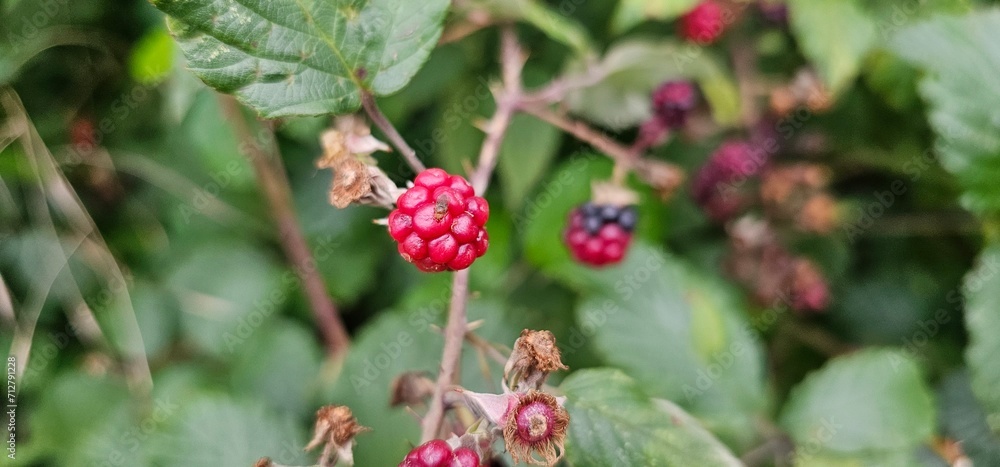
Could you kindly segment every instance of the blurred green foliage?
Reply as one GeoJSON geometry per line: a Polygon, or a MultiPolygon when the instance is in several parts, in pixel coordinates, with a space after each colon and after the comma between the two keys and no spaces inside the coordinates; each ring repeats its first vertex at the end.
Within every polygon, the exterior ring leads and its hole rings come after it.
{"type": "MultiPolygon", "coordinates": [[[[729,465],[785,432],[799,450],[791,460],[801,466],[946,465],[933,450],[956,440],[977,465],[1000,465],[997,266],[1000,157],[1000,12],[984,1],[791,0],[787,30],[748,13],[729,41],[751,41],[767,79],[788,82],[801,64],[811,63],[836,100],[831,109],[774,122],[778,132],[792,131],[782,162],[807,161],[829,165],[844,225],[827,235],[789,238],[796,251],[820,263],[834,296],[827,314],[804,317],[756,304],[720,272],[728,236],[694,206],[685,186],[666,204],[636,178],[628,181],[642,196],[637,241],[623,265],[595,271],[572,262],[560,239],[569,209],[589,198],[591,180],[610,177],[612,165],[603,155],[529,116],[516,116],[502,150],[495,182],[489,190],[491,250],[471,267],[470,320],[483,320],[480,336],[508,347],[524,327],[553,331],[572,373],[555,375],[573,416],[567,461],[573,465],[729,465]],[[897,181],[905,190],[872,216],[871,206],[897,181]],[[829,340],[856,351],[827,353],[829,340]]],[[[0,316],[0,343],[14,355],[30,354],[17,395],[17,461],[24,465],[248,466],[264,455],[282,464],[304,465],[314,410],[324,404],[347,404],[371,431],[358,437],[358,465],[394,465],[418,438],[418,425],[408,411],[388,406],[390,381],[402,371],[437,372],[450,284],[447,275],[422,275],[399,257],[374,208],[329,206],[330,173],[314,168],[327,118],[290,116],[278,122],[278,139],[301,225],[322,276],[353,336],[352,349],[343,362],[327,360],[301,287],[284,257],[254,172],[214,93],[184,67],[195,42],[167,36],[164,15],[141,0],[0,0],[0,273],[15,314],[0,316]]],[[[479,3],[498,17],[520,20],[518,32],[531,51],[524,78],[533,87],[560,76],[600,75],[596,84],[572,92],[565,104],[577,114],[626,142],[649,113],[648,92],[667,78],[688,77],[701,84],[715,133],[677,137],[651,154],[694,172],[725,136],[739,134],[740,90],[724,44],[694,49],[675,38],[673,22],[693,1],[491,1],[479,3]]],[[[477,155],[483,136],[475,124],[492,114],[498,35],[489,27],[433,49],[403,68],[368,75],[381,107],[427,164],[458,172],[477,155]]],[[[498,391],[502,367],[471,347],[463,355],[462,384],[474,391],[498,391]]],[[[358,102],[324,103],[295,94],[267,112],[285,115],[302,103],[310,113],[354,109],[358,102]]],[[[376,154],[381,168],[400,184],[414,175],[396,154],[376,154]]],[[[207,80],[230,89],[249,77],[215,73],[207,80]]],[[[417,18],[437,28],[440,10],[417,18]]]]}

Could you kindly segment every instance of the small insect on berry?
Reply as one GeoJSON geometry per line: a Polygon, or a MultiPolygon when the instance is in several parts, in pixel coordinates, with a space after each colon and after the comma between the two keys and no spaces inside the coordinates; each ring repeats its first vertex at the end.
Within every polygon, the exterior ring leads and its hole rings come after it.
{"type": "Polygon", "coordinates": [[[473,451],[467,448],[458,448],[453,451],[446,441],[436,439],[427,442],[411,450],[398,467],[480,467],[480,460],[478,455],[473,451]]]}
{"type": "Polygon", "coordinates": [[[484,227],[489,216],[489,206],[485,199],[475,195],[472,187],[463,177],[449,174],[442,169],[432,168],[417,174],[413,186],[400,195],[396,202],[396,209],[391,212],[388,219],[389,234],[398,242],[398,251],[405,260],[414,264],[421,270],[427,272],[454,271],[467,268],[488,250],[488,235],[484,227]]]}
{"type": "Polygon", "coordinates": [[[706,45],[713,43],[723,34],[725,27],[723,19],[724,14],[723,7],[717,2],[713,0],[704,0],[680,18],[680,35],[687,40],[706,45]]]}
{"type": "Polygon", "coordinates": [[[603,266],[618,263],[624,258],[631,241],[632,233],[637,221],[637,212],[635,206],[599,205],[592,203],[586,203],[570,212],[569,225],[563,237],[574,259],[579,262],[593,266],[603,266]]]}

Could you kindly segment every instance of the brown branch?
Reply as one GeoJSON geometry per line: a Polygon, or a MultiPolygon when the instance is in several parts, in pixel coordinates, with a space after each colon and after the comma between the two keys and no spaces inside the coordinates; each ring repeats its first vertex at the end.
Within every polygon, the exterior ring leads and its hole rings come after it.
{"type": "Polygon", "coordinates": [[[632,168],[636,167],[641,161],[639,155],[627,147],[581,121],[574,120],[566,116],[555,113],[546,107],[532,106],[523,106],[521,110],[566,132],[606,154],[617,163],[632,168]]]}
{"type": "Polygon", "coordinates": [[[231,96],[220,96],[220,102],[238,138],[246,149],[242,152],[250,161],[279,230],[279,240],[286,256],[301,281],[312,312],[325,342],[329,354],[333,357],[341,356],[349,345],[349,337],[322,279],[317,270],[308,244],[299,226],[294,209],[291,189],[274,140],[273,130],[267,125],[262,125],[260,137],[256,139],[239,105],[231,96]]]}
{"type": "Polygon", "coordinates": [[[759,88],[757,84],[757,69],[756,65],[757,57],[753,46],[741,41],[733,41],[729,48],[730,55],[740,97],[740,120],[745,129],[752,132],[761,114],[757,101],[759,88]]]}
{"type": "Polygon", "coordinates": [[[425,165],[419,160],[414,149],[410,147],[392,124],[382,113],[377,104],[373,95],[367,92],[362,92],[362,104],[364,109],[374,124],[379,128],[394,147],[399,151],[401,155],[408,164],[417,174],[427,169],[425,165]]]}
{"type": "MultiPolygon", "coordinates": [[[[478,165],[469,178],[477,193],[483,194],[488,186],[492,174],[495,168],[500,147],[521,96],[521,73],[526,57],[519,45],[513,26],[505,25],[501,32],[501,49],[500,56],[503,87],[495,92],[497,104],[497,109],[485,128],[486,136],[479,155],[478,165]]],[[[440,369],[428,411],[422,422],[422,443],[439,436],[444,416],[444,395],[456,381],[460,366],[462,345],[467,332],[467,307],[469,270],[465,269],[454,273],[448,319],[444,336],[444,347],[440,369]]]]}

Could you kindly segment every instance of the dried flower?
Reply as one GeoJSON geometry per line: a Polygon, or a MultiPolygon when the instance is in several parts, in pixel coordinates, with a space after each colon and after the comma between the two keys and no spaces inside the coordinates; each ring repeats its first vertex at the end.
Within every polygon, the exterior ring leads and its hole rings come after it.
{"type": "Polygon", "coordinates": [[[560,460],[565,452],[565,438],[569,423],[569,414],[558,400],[550,394],[533,390],[526,393],[517,395],[517,404],[506,416],[503,432],[505,443],[515,463],[523,461],[536,465],[553,465],[560,460]]]}
{"type": "Polygon", "coordinates": [[[507,448],[516,463],[522,461],[536,465],[553,465],[560,460],[564,453],[564,445],[569,423],[569,415],[564,407],[565,397],[558,398],[544,392],[531,389],[526,392],[495,394],[483,394],[460,389],[456,392],[462,397],[466,405],[473,413],[489,422],[492,429],[502,434],[507,448]]]}
{"type": "Polygon", "coordinates": [[[364,121],[352,115],[338,117],[335,122],[335,127],[324,132],[321,137],[324,154],[317,162],[317,168],[328,168],[333,170],[334,176],[330,194],[330,202],[337,208],[344,208],[353,203],[391,208],[401,191],[376,164],[375,160],[369,156],[376,151],[390,151],[387,145],[371,136],[370,129],[364,121]]]}
{"type": "Polygon", "coordinates": [[[313,438],[305,448],[306,451],[311,450],[320,445],[326,445],[321,455],[321,464],[332,458],[329,465],[335,465],[338,459],[353,466],[353,447],[355,435],[371,429],[358,424],[349,407],[331,405],[320,408],[317,412],[313,438]]]}
{"type": "Polygon", "coordinates": [[[744,286],[752,291],[755,297],[760,303],[768,305],[784,303],[794,310],[800,312],[819,312],[824,310],[829,302],[829,290],[827,282],[820,269],[810,260],[804,257],[794,255],[781,242],[777,235],[768,223],[748,216],[740,219],[730,225],[729,232],[731,243],[731,251],[726,261],[726,272],[744,286]]]}
{"type": "Polygon", "coordinates": [[[553,334],[548,330],[536,331],[524,329],[515,343],[511,354],[505,366],[504,373],[505,382],[511,390],[516,391],[523,389],[539,389],[551,371],[569,369],[561,361],[561,356],[553,334]]]}

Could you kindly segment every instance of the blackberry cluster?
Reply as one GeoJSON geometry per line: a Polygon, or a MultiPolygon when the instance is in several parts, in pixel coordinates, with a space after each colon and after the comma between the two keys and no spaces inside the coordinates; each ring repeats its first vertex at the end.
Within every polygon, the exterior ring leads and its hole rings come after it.
{"type": "Polygon", "coordinates": [[[624,257],[632,238],[632,233],[637,221],[638,214],[635,206],[600,205],[593,203],[586,203],[570,212],[569,226],[563,237],[574,259],[582,263],[594,266],[602,266],[620,262],[624,257]]]}
{"type": "Polygon", "coordinates": [[[478,455],[473,451],[467,448],[459,448],[454,450],[443,440],[435,439],[412,449],[398,467],[480,467],[480,460],[478,455]]]}

